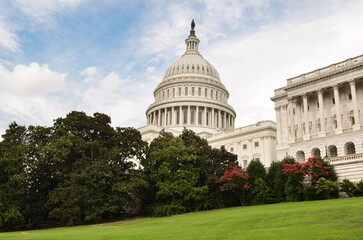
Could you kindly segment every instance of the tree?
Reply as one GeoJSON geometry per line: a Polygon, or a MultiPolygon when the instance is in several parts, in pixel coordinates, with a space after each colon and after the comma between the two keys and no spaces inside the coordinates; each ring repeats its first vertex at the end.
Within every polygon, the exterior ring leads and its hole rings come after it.
{"type": "Polygon", "coordinates": [[[200,175],[200,168],[197,168],[195,150],[186,146],[180,137],[175,137],[170,133],[162,131],[158,137],[154,139],[150,145],[150,150],[147,157],[143,163],[144,169],[149,178],[150,184],[150,195],[153,200],[147,203],[150,214],[157,215],[166,215],[179,213],[193,210],[192,203],[204,198],[208,191],[208,186],[197,186],[200,175]]]}
{"type": "Polygon", "coordinates": [[[319,199],[330,199],[333,197],[337,197],[338,191],[339,191],[338,184],[337,182],[333,182],[325,179],[324,177],[321,177],[316,183],[315,187],[316,191],[316,193],[319,197],[319,199]]]}
{"type": "Polygon", "coordinates": [[[250,175],[241,168],[242,167],[236,166],[235,167],[231,167],[229,170],[225,171],[224,175],[220,177],[220,179],[216,181],[217,183],[221,184],[220,189],[222,191],[229,191],[233,192],[238,199],[241,205],[244,206],[245,202],[246,190],[248,190],[251,186],[248,182],[249,176],[250,175]]]}
{"type": "Polygon", "coordinates": [[[348,180],[349,179],[345,179],[340,183],[339,184],[339,189],[341,192],[345,192],[350,198],[354,196],[357,191],[357,189],[354,183],[348,180]]]}
{"type": "Polygon", "coordinates": [[[248,165],[246,170],[250,176],[249,183],[253,184],[255,180],[259,179],[257,178],[265,179],[266,177],[266,171],[264,166],[260,161],[259,159],[252,159],[248,165]]]}
{"type": "Polygon", "coordinates": [[[254,183],[251,193],[252,197],[252,202],[251,202],[253,205],[266,204],[274,203],[276,201],[270,187],[267,184],[262,178],[257,178],[254,183]]]}

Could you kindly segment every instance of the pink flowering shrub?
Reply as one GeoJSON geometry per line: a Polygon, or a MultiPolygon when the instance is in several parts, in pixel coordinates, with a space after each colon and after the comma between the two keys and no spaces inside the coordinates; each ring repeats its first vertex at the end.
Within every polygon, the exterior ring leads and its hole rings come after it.
{"type": "Polygon", "coordinates": [[[299,178],[304,185],[313,185],[317,182],[320,177],[325,177],[329,175],[328,168],[330,167],[324,166],[324,160],[319,157],[311,157],[304,163],[288,163],[284,164],[282,169],[283,173],[289,176],[293,175],[299,178]]]}
{"type": "Polygon", "coordinates": [[[231,167],[227,170],[226,170],[224,174],[219,180],[218,180],[214,182],[219,183],[222,185],[219,187],[220,191],[231,191],[236,195],[240,202],[242,206],[244,206],[246,191],[252,186],[247,182],[249,178],[249,177],[248,173],[244,171],[241,167],[237,166],[233,167],[231,167]]]}

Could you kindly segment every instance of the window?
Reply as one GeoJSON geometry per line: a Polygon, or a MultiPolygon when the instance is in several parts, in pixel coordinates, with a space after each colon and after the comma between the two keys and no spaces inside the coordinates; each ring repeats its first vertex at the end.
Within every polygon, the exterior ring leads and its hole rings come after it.
{"type": "Polygon", "coordinates": [[[163,99],[165,99],[165,91],[163,91],[163,99]]]}
{"type": "Polygon", "coordinates": [[[348,94],[348,100],[352,100],[352,94],[348,94]]]}
{"type": "Polygon", "coordinates": [[[177,124],[180,124],[180,111],[178,111],[177,114],[177,124]]]}
{"type": "Polygon", "coordinates": [[[319,106],[319,102],[317,102],[316,105],[317,108],[321,107],[319,106]]]}
{"type": "Polygon", "coordinates": [[[167,93],[167,98],[171,97],[169,96],[170,94],[170,90],[168,88],[167,93]]]}
{"type": "Polygon", "coordinates": [[[185,96],[188,96],[188,87],[185,87],[185,96]]]}
{"type": "Polygon", "coordinates": [[[259,147],[259,142],[257,142],[259,141],[255,142],[255,147],[259,147]]]}
{"type": "Polygon", "coordinates": [[[201,96],[201,88],[199,86],[198,91],[198,95],[201,96]]]}
{"type": "Polygon", "coordinates": [[[195,90],[193,86],[192,89],[192,96],[194,96],[195,90]]]}
{"type": "Polygon", "coordinates": [[[210,95],[211,98],[213,98],[213,90],[211,90],[210,95]]]}
{"type": "Polygon", "coordinates": [[[198,124],[201,124],[202,118],[202,112],[199,111],[198,114],[198,124]]]}
{"type": "Polygon", "coordinates": [[[191,123],[193,124],[194,123],[195,113],[194,111],[191,111],[191,123]]]}
{"type": "Polygon", "coordinates": [[[295,116],[295,108],[293,108],[293,113],[295,116]]]}
{"type": "Polygon", "coordinates": [[[178,95],[181,96],[181,87],[179,87],[178,91],[178,95]]]}
{"type": "Polygon", "coordinates": [[[243,167],[246,168],[247,166],[248,160],[243,160],[243,167]]]}
{"type": "Polygon", "coordinates": [[[205,97],[207,97],[207,88],[205,88],[205,97]]]}
{"type": "Polygon", "coordinates": [[[173,88],[173,94],[172,92],[173,95],[171,96],[175,97],[175,88],[173,88]]]}
{"type": "Polygon", "coordinates": [[[187,124],[187,111],[184,111],[184,124],[187,124]]]}
{"type": "Polygon", "coordinates": [[[247,149],[247,144],[243,144],[243,149],[247,149]]]}
{"type": "Polygon", "coordinates": [[[232,146],[230,149],[230,152],[233,152],[234,150],[234,148],[232,146]]]}
{"type": "Polygon", "coordinates": [[[192,69],[194,70],[194,65],[192,65],[192,69]]]}
{"type": "Polygon", "coordinates": [[[335,105],[335,98],[333,96],[332,100],[332,104],[335,105]]]}

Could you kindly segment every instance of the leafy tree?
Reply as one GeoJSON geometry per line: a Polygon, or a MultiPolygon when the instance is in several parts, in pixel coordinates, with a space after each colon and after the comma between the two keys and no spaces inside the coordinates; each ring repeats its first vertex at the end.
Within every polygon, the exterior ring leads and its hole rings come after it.
{"type": "Polygon", "coordinates": [[[175,137],[170,133],[162,131],[159,137],[155,138],[150,145],[150,149],[148,157],[145,160],[143,165],[150,181],[153,202],[148,202],[149,211],[152,214],[174,214],[193,210],[190,202],[198,201],[204,198],[208,191],[208,186],[199,186],[197,185],[200,175],[200,168],[196,167],[196,156],[194,148],[186,147],[181,137],[175,137]],[[160,210],[160,206],[164,206],[162,210],[160,210]]]}
{"type": "Polygon", "coordinates": [[[250,175],[241,168],[242,167],[236,166],[235,166],[226,171],[223,176],[221,176],[217,183],[221,184],[220,189],[222,191],[229,191],[233,192],[238,199],[241,205],[244,206],[245,202],[246,190],[248,190],[251,186],[248,182],[249,176],[250,175]]]}
{"type": "Polygon", "coordinates": [[[339,189],[338,187],[338,183],[337,182],[333,182],[329,180],[327,180],[323,177],[320,177],[315,186],[316,192],[320,199],[330,199],[334,197],[337,197],[339,189]]]}
{"type": "Polygon", "coordinates": [[[259,159],[252,159],[248,165],[246,170],[250,176],[249,183],[253,184],[258,178],[265,179],[266,177],[266,171],[264,166],[260,161],[259,159]]]}
{"type": "Polygon", "coordinates": [[[348,180],[349,179],[345,179],[340,183],[339,184],[339,189],[341,192],[345,192],[350,198],[354,196],[357,191],[357,189],[354,183],[348,180]]]}
{"type": "Polygon", "coordinates": [[[357,188],[356,193],[355,195],[358,196],[363,196],[363,180],[359,181],[361,182],[356,183],[356,190],[357,188]]]}
{"type": "Polygon", "coordinates": [[[253,186],[251,193],[252,197],[252,202],[251,202],[253,205],[266,204],[274,203],[276,201],[274,197],[273,193],[271,189],[267,184],[262,178],[257,178],[254,183],[253,186]]]}

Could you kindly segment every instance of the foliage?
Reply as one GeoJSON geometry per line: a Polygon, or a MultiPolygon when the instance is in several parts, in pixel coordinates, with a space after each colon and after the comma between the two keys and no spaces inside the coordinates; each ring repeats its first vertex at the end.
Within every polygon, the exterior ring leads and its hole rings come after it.
{"type": "Polygon", "coordinates": [[[147,184],[141,171],[133,169],[133,165],[128,159],[143,159],[147,151],[147,144],[141,140],[140,132],[132,128],[112,128],[109,124],[110,120],[108,115],[97,113],[89,117],[85,113],[73,111],[64,118],[56,119],[52,127],[33,126],[25,127],[12,123],[6,131],[0,144],[0,208],[6,209],[0,213],[0,229],[6,230],[16,225],[28,223],[37,225],[52,219],[65,223],[73,224],[73,222],[98,222],[105,219],[120,217],[122,212],[133,205],[136,200],[141,197],[147,184]]]}
{"type": "Polygon", "coordinates": [[[252,187],[251,186],[248,182],[249,176],[249,174],[242,169],[242,168],[238,166],[233,166],[235,167],[230,167],[230,169],[225,171],[224,175],[220,177],[220,179],[216,181],[217,183],[221,184],[220,189],[222,191],[230,191],[234,193],[235,195],[239,200],[242,206],[244,206],[245,202],[246,190],[247,190],[252,187]]]}
{"type": "Polygon", "coordinates": [[[337,196],[339,192],[338,184],[337,182],[333,182],[329,180],[327,180],[323,177],[321,177],[317,182],[315,187],[316,191],[316,193],[319,197],[319,199],[330,199],[337,196]]]}
{"type": "Polygon", "coordinates": [[[246,169],[250,177],[249,182],[249,183],[253,184],[258,178],[265,179],[266,177],[266,171],[264,166],[260,161],[259,159],[252,159],[248,165],[246,169]]]}
{"type": "Polygon", "coordinates": [[[363,180],[359,181],[361,182],[356,183],[356,188],[357,190],[355,195],[358,196],[363,196],[363,180]]]}
{"type": "Polygon", "coordinates": [[[266,204],[274,203],[276,201],[274,197],[271,189],[267,184],[262,178],[257,178],[254,182],[251,194],[252,196],[252,202],[251,202],[253,205],[266,204]]]}
{"type": "Polygon", "coordinates": [[[295,175],[290,175],[287,180],[285,187],[286,201],[296,202],[297,201],[302,201],[303,199],[303,185],[299,178],[299,176],[295,175]]]}
{"type": "Polygon", "coordinates": [[[344,179],[343,181],[339,183],[339,189],[341,192],[345,192],[348,196],[348,197],[352,197],[356,194],[357,190],[357,188],[355,184],[347,179],[344,179]]]}

